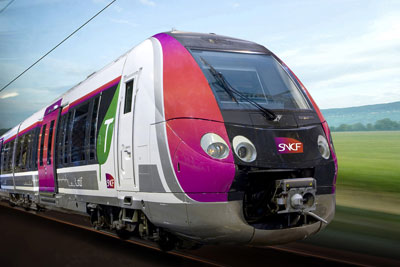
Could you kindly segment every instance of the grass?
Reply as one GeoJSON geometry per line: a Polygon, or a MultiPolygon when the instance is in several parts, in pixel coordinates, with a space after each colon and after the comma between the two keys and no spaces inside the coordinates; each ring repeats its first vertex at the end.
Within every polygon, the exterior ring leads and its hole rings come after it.
{"type": "Polygon", "coordinates": [[[334,144],[338,159],[339,169],[337,183],[338,188],[373,192],[390,193],[400,193],[400,131],[380,132],[332,132],[334,144]]]}
{"type": "Polygon", "coordinates": [[[400,234],[400,214],[399,210],[400,200],[400,131],[385,131],[380,132],[332,132],[334,144],[338,159],[339,169],[337,181],[337,202],[335,218],[329,226],[322,232],[309,238],[302,242],[310,243],[318,246],[353,252],[390,259],[400,260],[399,246],[400,234]]]}

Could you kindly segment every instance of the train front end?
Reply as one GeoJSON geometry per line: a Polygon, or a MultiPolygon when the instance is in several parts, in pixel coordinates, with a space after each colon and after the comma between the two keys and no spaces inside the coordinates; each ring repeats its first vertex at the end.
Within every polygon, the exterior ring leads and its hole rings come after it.
{"type": "Polygon", "coordinates": [[[265,47],[251,42],[210,34],[172,32],[156,35],[163,49],[163,90],[166,130],[171,161],[177,182],[186,196],[188,228],[178,233],[202,243],[248,243],[256,245],[269,245],[289,242],[304,238],[321,230],[333,219],[335,208],[335,187],[337,171],[337,160],[328,126],[317,106],[303,85],[285,64],[265,47]]]}

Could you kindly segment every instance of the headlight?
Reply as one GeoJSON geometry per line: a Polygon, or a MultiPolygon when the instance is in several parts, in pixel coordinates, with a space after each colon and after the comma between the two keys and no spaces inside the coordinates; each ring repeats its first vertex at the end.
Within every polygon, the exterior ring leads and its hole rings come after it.
{"type": "Polygon", "coordinates": [[[233,147],[236,155],[243,161],[247,162],[251,162],[255,160],[257,156],[257,154],[256,150],[254,146],[250,140],[243,136],[235,136],[233,140],[233,147]]]}
{"type": "Polygon", "coordinates": [[[326,139],[326,138],[321,135],[319,135],[318,138],[318,148],[321,155],[324,159],[329,159],[330,155],[330,151],[328,143],[326,139]]]}
{"type": "Polygon", "coordinates": [[[229,149],[226,143],[219,135],[212,133],[206,133],[201,139],[201,146],[204,151],[210,156],[217,159],[222,159],[226,158],[229,154],[229,149]]]}

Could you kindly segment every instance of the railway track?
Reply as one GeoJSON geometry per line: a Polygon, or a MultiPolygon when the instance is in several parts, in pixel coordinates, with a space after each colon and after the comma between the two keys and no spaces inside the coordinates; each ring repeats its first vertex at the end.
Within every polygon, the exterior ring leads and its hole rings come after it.
{"type": "MultiPolygon", "coordinates": [[[[393,262],[389,260],[378,261],[374,258],[368,258],[368,255],[359,255],[343,252],[333,251],[300,244],[294,243],[283,246],[254,247],[244,246],[206,246],[198,250],[189,251],[183,250],[176,250],[165,252],[169,255],[187,260],[191,265],[210,266],[240,266],[244,264],[268,264],[266,263],[294,264],[301,266],[319,265],[330,266],[344,265],[351,266],[378,266],[376,265],[396,266],[398,262],[393,262]]],[[[155,251],[161,255],[166,253],[160,251],[157,245],[149,241],[133,238],[126,240],[121,240],[116,234],[106,231],[93,229],[88,221],[84,216],[72,214],[65,214],[61,212],[49,210],[45,212],[27,211],[21,208],[11,207],[6,202],[0,202],[0,206],[14,211],[32,215],[61,224],[103,235],[108,237],[139,246],[155,251]]]]}

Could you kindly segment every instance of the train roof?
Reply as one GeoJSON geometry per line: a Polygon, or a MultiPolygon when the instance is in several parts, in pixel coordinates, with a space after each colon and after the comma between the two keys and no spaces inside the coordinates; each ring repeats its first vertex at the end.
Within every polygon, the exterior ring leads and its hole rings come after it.
{"type": "Polygon", "coordinates": [[[207,34],[201,33],[185,32],[177,31],[165,32],[171,36],[178,40],[182,45],[189,49],[214,50],[222,51],[241,52],[258,53],[267,54],[271,54],[271,52],[263,46],[253,42],[248,41],[225,36],[219,35],[212,33],[207,34]]]}

